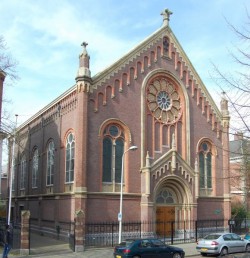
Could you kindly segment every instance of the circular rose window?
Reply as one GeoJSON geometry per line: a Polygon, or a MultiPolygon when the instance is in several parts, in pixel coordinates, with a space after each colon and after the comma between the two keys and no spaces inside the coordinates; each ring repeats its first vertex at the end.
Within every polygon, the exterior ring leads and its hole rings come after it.
{"type": "Polygon", "coordinates": [[[172,83],[164,79],[154,79],[149,85],[147,89],[147,101],[148,107],[151,112],[157,120],[161,121],[163,123],[173,123],[177,120],[178,120],[181,114],[181,109],[180,98],[178,93],[176,89],[172,83]]]}

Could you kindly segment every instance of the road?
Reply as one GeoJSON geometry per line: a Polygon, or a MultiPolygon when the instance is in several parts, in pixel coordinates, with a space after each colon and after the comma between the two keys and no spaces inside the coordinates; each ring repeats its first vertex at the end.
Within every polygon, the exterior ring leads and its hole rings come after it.
{"type": "MultiPolygon", "coordinates": [[[[234,253],[236,254],[231,254],[224,256],[218,256],[212,255],[208,255],[207,258],[221,257],[226,258],[250,258],[250,253],[234,253]]],[[[200,258],[204,256],[199,255],[195,255],[191,257],[194,258],[200,258]]]]}

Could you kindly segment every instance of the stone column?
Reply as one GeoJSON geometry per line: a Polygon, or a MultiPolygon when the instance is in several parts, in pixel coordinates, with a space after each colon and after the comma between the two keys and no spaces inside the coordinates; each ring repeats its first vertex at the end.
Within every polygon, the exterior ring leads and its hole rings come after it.
{"type": "Polygon", "coordinates": [[[83,211],[81,210],[75,212],[75,252],[82,252],[84,251],[84,247],[85,241],[84,242],[85,236],[85,215],[83,211]]]}
{"type": "Polygon", "coordinates": [[[30,215],[30,211],[26,210],[23,210],[21,213],[21,241],[20,254],[23,255],[29,255],[30,244],[29,241],[30,240],[29,233],[29,225],[30,215]]]}

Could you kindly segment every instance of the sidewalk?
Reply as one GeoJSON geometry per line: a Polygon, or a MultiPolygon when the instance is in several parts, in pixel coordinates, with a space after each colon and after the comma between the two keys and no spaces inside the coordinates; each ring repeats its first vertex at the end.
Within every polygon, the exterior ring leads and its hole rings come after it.
{"type": "MultiPolygon", "coordinates": [[[[15,250],[11,251],[11,252],[8,257],[11,258],[19,258],[44,257],[57,258],[61,257],[66,258],[78,258],[82,257],[87,258],[113,258],[113,248],[108,248],[88,249],[83,252],[79,253],[75,253],[70,250],[69,249],[69,245],[64,242],[53,239],[51,239],[50,244],[46,246],[41,247],[41,245],[45,243],[40,243],[40,248],[38,242],[37,249],[31,249],[31,255],[23,255],[23,256],[19,254],[15,250]]],[[[185,244],[178,244],[174,245],[184,249],[185,253],[185,257],[191,257],[189,256],[199,255],[199,254],[196,250],[196,243],[187,243],[185,244]]]]}

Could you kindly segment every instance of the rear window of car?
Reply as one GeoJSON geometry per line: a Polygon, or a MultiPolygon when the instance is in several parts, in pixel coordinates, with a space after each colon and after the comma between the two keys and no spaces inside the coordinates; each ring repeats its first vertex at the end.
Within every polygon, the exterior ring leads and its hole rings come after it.
{"type": "Polygon", "coordinates": [[[222,235],[216,234],[212,234],[205,236],[204,239],[209,240],[219,239],[218,238],[222,235]]]}
{"type": "Polygon", "coordinates": [[[151,240],[154,246],[157,247],[164,246],[165,245],[162,241],[157,239],[152,239],[154,240],[151,240]]]}
{"type": "Polygon", "coordinates": [[[120,246],[125,246],[123,247],[127,246],[126,247],[130,245],[130,244],[134,242],[134,240],[124,240],[126,241],[122,241],[119,245],[120,246]]]}

